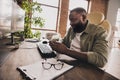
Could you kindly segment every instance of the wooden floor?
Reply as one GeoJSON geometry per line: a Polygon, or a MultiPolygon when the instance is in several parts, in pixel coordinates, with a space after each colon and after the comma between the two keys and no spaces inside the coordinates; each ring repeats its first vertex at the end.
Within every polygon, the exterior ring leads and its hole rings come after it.
{"type": "Polygon", "coordinates": [[[116,48],[112,48],[111,53],[109,56],[108,63],[106,68],[105,71],[111,74],[120,79],[120,48],[118,47],[116,48]]]}

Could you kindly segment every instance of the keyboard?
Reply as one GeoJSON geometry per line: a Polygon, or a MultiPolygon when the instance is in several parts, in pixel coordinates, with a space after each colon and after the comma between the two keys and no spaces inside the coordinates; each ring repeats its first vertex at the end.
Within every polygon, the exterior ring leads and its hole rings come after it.
{"type": "Polygon", "coordinates": [[[45,43],[40,42],[38,44],[37,42],[38,49],[40,52],[42,58],[51,58],[56,57],[56,54],[55,53],[50,46],[49,43],[43,44],[45,43]]]}
{"type": "Polygon", "coordinates": [[[51,47],[47,44],[40,44],[39,42],[38,46],[41,51],[41,52],[46,54],[47,53],[52,53],[53,52],[51,47]]]}

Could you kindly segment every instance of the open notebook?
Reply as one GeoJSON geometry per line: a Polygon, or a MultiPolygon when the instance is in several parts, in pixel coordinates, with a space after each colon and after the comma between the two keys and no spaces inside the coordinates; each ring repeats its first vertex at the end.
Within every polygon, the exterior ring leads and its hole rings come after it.
{"type": "Polygon", "coordinates": [[[42,67],[42,61],[38,61],[40,62],[37,62],[33,64],[25,66],[18,67],[17,69],[21,72],[24,74],[22,75],[26,75],[24,76],[29,77],[30,80],[51,80],[57,77],[67,71],[73,68],[74,67],[65,63],[64,64],[63,68],[61,70],[57,70],[52,66],[50,69],[46,70],[42,67]]]}

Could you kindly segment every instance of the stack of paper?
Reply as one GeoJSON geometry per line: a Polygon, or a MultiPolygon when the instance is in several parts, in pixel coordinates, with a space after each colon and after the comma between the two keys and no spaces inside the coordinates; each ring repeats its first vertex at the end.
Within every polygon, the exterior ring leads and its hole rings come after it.
{"type": "Polygon", "coordinates": [[[50,69],[46,70],[42,67],[42,61],[38,61],[40,62],[37,62],[33,64],[25,66],[19,67],[18,66],[18,70],[23,71],[21,72],[25,74],[23,75],[26,75],[28,77],[32,80],[51,80],[62,74],[72,68],[74,67],[65,63],[64,64],[63,68],[61,70],[57,70],[52,66],[50,69]]]}

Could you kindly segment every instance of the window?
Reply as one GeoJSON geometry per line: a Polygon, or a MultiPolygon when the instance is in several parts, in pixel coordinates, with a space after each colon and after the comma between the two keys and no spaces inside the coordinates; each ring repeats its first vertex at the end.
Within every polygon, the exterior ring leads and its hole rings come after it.
{"type": "Polygon", "coordinates": [[[118,47],[119,45],[118,44],[118,40],[120,40],[120,34],[119,36],[120,32],[120,8],[118,8],[116,20],[116,26],[117,30],[115,31],[114,38],[113,47],[118,47]]]}
{"type": "Polygon", "coordinates": [[[119,7],[117,14],[116,26],[117,26],[119,32],[120,30],[120,9],[119,7]]]}
{"type": "Polygon", "coordinates": [[[38,26],[34,27],[36,26],[30,26],[33,28],[39,29],[43,30],[41,29],[45,30],[50,31],[48,30],[56,31],[58,23],[57,25],[57,23],[58,19],[57,21],[58,17],[59,13],[58,15],[59,1],[61,0],[32,0],[34,1],[38,1],[36,2],[40,3],[42,10],[42,11],[43,12],[39,13],[32,14],[36,16],[39,15],[45,20],[45,24],[43,28],[41,28],[38,26]]]}
{"type": "Polygon", "coordinates": [[[69,10],[70,10],[77,7],[83,7],[87,12],[88,2],[87,0],[70,0],[69,5],[69,10]]]}
{"type": "MultiPolygon", "coordinates": [[[[63,26],[61,25],[62,23],[58,21],[62,21],[64,22],[64,21],[63,17],[66,15],[62,15],[59,13],[64,13],[64,8],[61,8],[61,5],[65,6],[63,5],[65,4],[60,4],[68,1],[65,0],[32,0],[34,1],[38,1],[36,2],[40,3],[42,9],[42,13],[39,14],[39,13],[32,14],[34,15],[38,16],[36,15],[41,15],[41,17],[45,19],[45,24],[43,28],[40,28],[38,25],[37,27],[33,26],[31,27],[35,30],[41,30],[41,32],[52,31],[60,32],[61,35],[63,35],[67,32],[60,31],[63,29],[61,28],[66,28],[66,26],[63,26]],[[62,17],[61,20],[58,19],[61,17],[62,17]],[[59,28],[61,29],[58,29],[59,28]]],[[[76,7],[82,7],[86,9],[88,12],[88,6],[89,6],[88,2],[90,1],[84,0],[70,0],[69,3],[70,1],[69,6],[69,10],[70,10],[76,7]]],[[[69,19],[67,23],[67,28],[69,28],[69,19]]],[[[68,16],[67,13],[66,16],[68,16]]]]}
{"type": "MultiPolygon", "coordinates": [[[[88,2],[87,0],[70,0],[69,3],[69,10],[72,10],[73,8],[80,7],[84,8],[87,12],[88,10],[88,5],[89,7],[88,2]]],[[[67,26],[67,30],[68,30],[70,26],[69,18],[68,16],[67,26]]],[[[69,14],[69,13],[68,12],[68,14],[69,14]]]]}
{"type": "MultiPolygon", "coordinates": [[[[11,24],[11,20],[12,12],[12,1],[10,0],[2,0],[0,4],[0,12],[1,10],[0,15],[0,25],[4,26],[2,25],[6,26],[6,30],[7,29],[10,28],[11,24]],[[9,26],[9,27],[8,28],[8,26],[9,26]]],[[[1,27],[2,26],[0,26],[0,27],[1,27]]],[[[10,30],[11,29],[9,29],[9,30],[10,30]]]]}

